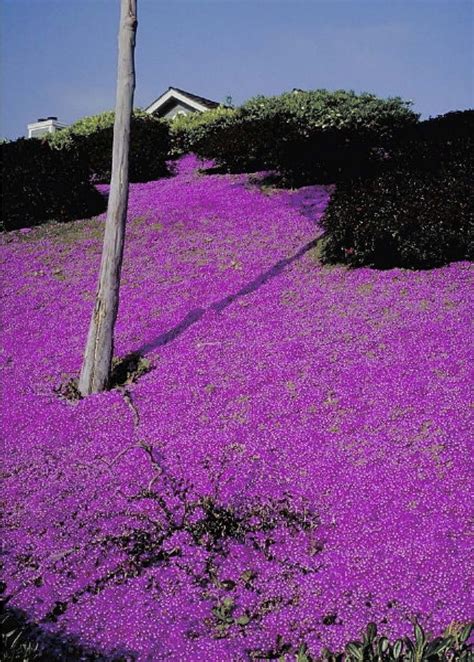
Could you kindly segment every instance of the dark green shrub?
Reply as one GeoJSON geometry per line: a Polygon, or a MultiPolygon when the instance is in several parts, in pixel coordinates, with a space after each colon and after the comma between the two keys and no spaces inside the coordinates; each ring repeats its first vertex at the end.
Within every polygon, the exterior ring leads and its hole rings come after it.
{"type": "Polygon", "coordinates": [[[413,141],[424,144],[426,148],[430,147],[434,149],[439,142],[446,146],[453,145],[454,147],[459,140],[467,140],[472,141],[474,134],[474,110],[465,110],[463,111],[452,111],[445,114],[406,127],[395,134],[391,147],[401,149],[406,151],[407,144],[413,141]]]}
{"type": "Polygon", "coordinates": [[[212,158],[229,171],[265,169],[275,169],[291,181],[335,181],[356,173],[378,159],[377,149],[389,142],[398,131],[407,126],[416,123],[418,117],[409,109],[410,103],[397,98],[381,99],[371,94],[357,95],[353,92],[317,90],[313,91],[297,91],[272,97],[255,97],[237,109],[217,112],[212,116],[208,112],[203,120],[191,120],[187,137],[183,142],[186,148],[206,158],[212,158]]]}
{"type": "Polygon", "coordinates": [[[327,262],[344,262],[353,266],[369,265],[381,268],[399,267],[414,268],[426,268],[439,266],[455,260],[471,259],[474,255],[474,207],[472,199],[473,139],[472,125],[474,116],[472,110],[423,122],[417,127],[398,136],[385,156],[385,163],[376,175],[356,178],[340,184],[332,198],[322,222],[326,232],[323,249],[323,260],[327,262]]]}
{"type": "MultiPolygon", "coordinates": [[[[114,112],[110,111],[93,116],[83,118],[65,129],[50,135],[48,139],[52,145],[59,149],[69,150],[76,147],[82,150],[88,162],[95,182],[109,182],[111,174],[114,112]]],[[[135,110],[132,118],[130,138],[131,142],[129,166],[129,179],[133,182],[147,181],[168,175],[166,161],[169,157],[170,139],[168,122],[153,117],[139,110],[135,110]]]]}
{"type": "Polygon", "coordinates": [[[89,181],[89,168],[80,150],[75,147],[63,151],[54,149],[46,140],[22,138],[18,140],[0,145],[0,153],[2,164],[2,189],[1,226],[3,230],[11,230],[40,224],[50,219],[64,221],[98,214],[105,209],[105,201],[89,181]]]}

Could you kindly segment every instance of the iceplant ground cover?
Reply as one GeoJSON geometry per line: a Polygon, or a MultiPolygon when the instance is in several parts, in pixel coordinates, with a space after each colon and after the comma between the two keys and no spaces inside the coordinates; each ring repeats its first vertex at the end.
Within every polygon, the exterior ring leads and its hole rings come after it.
{"type": "Polygon", "coordinates": [[[3,308],[2,378],[4,579],[10,603],[46,629],[107,653],[117,651],[137,660],[240,660],[294,650],[303,640],[316,656],[324,646],[338,650],[371,620],[389,637],[412,634],[412,618],[437,635],[451,622],[470,619],[468,550],[469,466],[470,264],[460,263],[427,272],[355,270],[324,267],[317,263],[313,239],[331,190],[325,186],[265,195],[244,176],[199,176],[195,159],[186,157],[174,178],[132,186],[116,349],[119,355],[140,350],[155,368],[126,390],[92,396],[73,405],[59,398],[53,390],[79,370],[98,272],[103,218],[6,235],[2,240],[3,308]]]}

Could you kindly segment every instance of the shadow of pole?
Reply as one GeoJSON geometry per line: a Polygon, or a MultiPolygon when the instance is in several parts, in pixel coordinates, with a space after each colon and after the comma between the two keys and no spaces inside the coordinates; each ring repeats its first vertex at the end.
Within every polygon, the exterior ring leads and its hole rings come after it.
{"type": "Polygon", "coordinates": [[[202,308],[196,308],[188,313],[182,321],[174,327],[156,338],[150,342],[143,345],[137,350],[139,354],[145,354],[172,341],[182,334],[185,330],[202,318],[206,311],[202,308]]]}
{"type": "MultiPolygon", "coordinates": [[[[208,310],[213,310],[220,313],[235,301],[240,298],[256,291],[263,285],[277,276],[288,266],[299,259],[306,253],[317,245],[318,239],[314,239],[306,244],[296,253],[292,256],[280,260],[271,267],[256,278],[245,285],[235,293],[209,305],[208,310]]],[[[141,354],[145,354],[169,343],[177,338],[192,325],[201,320],[206,312],[205,308],[196,308],[189,312],[177,325],[154,339],[148,343],[144,344],[136,351],[141,354]]]]}
{"type": "Polygon", "coordinates": [[[278,275],[290,264],[301,258],[307,252],[316,246],[318,240],[316,238],[304,246],[294,255],[288,258],[284,258],[276,263],[269,269],[261,274],[255,279],[247,284],[234,294],[230,295],[219,301],[211,304],[209,308],[214,310],[220,313],[227,307],[236,300],[241,297],[254,292],[270,280],[274,278],[278,275]]]}

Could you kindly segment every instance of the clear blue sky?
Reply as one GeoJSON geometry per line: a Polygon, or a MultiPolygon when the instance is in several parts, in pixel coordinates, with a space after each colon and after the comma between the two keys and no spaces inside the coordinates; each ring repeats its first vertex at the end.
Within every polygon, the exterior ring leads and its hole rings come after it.
{"type": "MultiPolygon", "coordinates": [[[[275,94],[296,87],[307,89],[350,89],[373,92],[383,97],[399,95],[415,102],[414,108],[424,116],[473,107],[473,0],[138,0],[139,18],[136,58],[137,77],[136,106],[146,106],[171,84],[222,102],[230,94],[237,104],[256,94],[275,94]]],[[[1,0],[1,117],[0,136],[13,138],[24,134],[27,123],[43,116],[56,115],[67,124],[82,116],[113,108],[115,92],[116,44],[119,0],[1,0]]]]}

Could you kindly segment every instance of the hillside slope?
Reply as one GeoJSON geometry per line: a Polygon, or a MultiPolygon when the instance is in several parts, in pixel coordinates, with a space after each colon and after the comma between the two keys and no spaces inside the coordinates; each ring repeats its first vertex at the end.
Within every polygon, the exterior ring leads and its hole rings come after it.
{"type": "Polygon", "coordinates": [[[469,513],[469,412],[468,393],[472,275],[466,262],[427,272],[353,270],[319,266],[313,242],[331,189],[323,187],[265,194],[245,176],[199,176],[196,162],[188,156],[174,178],[132,186],[116,353],[140,352],[152,361],[153,369],[125,392],[113,391],[70,404],[53,391],[79,370],[100,257],[102,218],[8,235],[2,239],[2,372],[4,452],[4,576],[11,605],[24,611],[42,627],[108,653],[114,650],[140,660],[246,660],[252,652],[291,651],[304,640],[315,655],[324,647],[339,648],[373,619],[387,636],[408,635],[414,617],[436,634],[452,621],[469,618],[469,573],[466,536],[469,513]]]}

